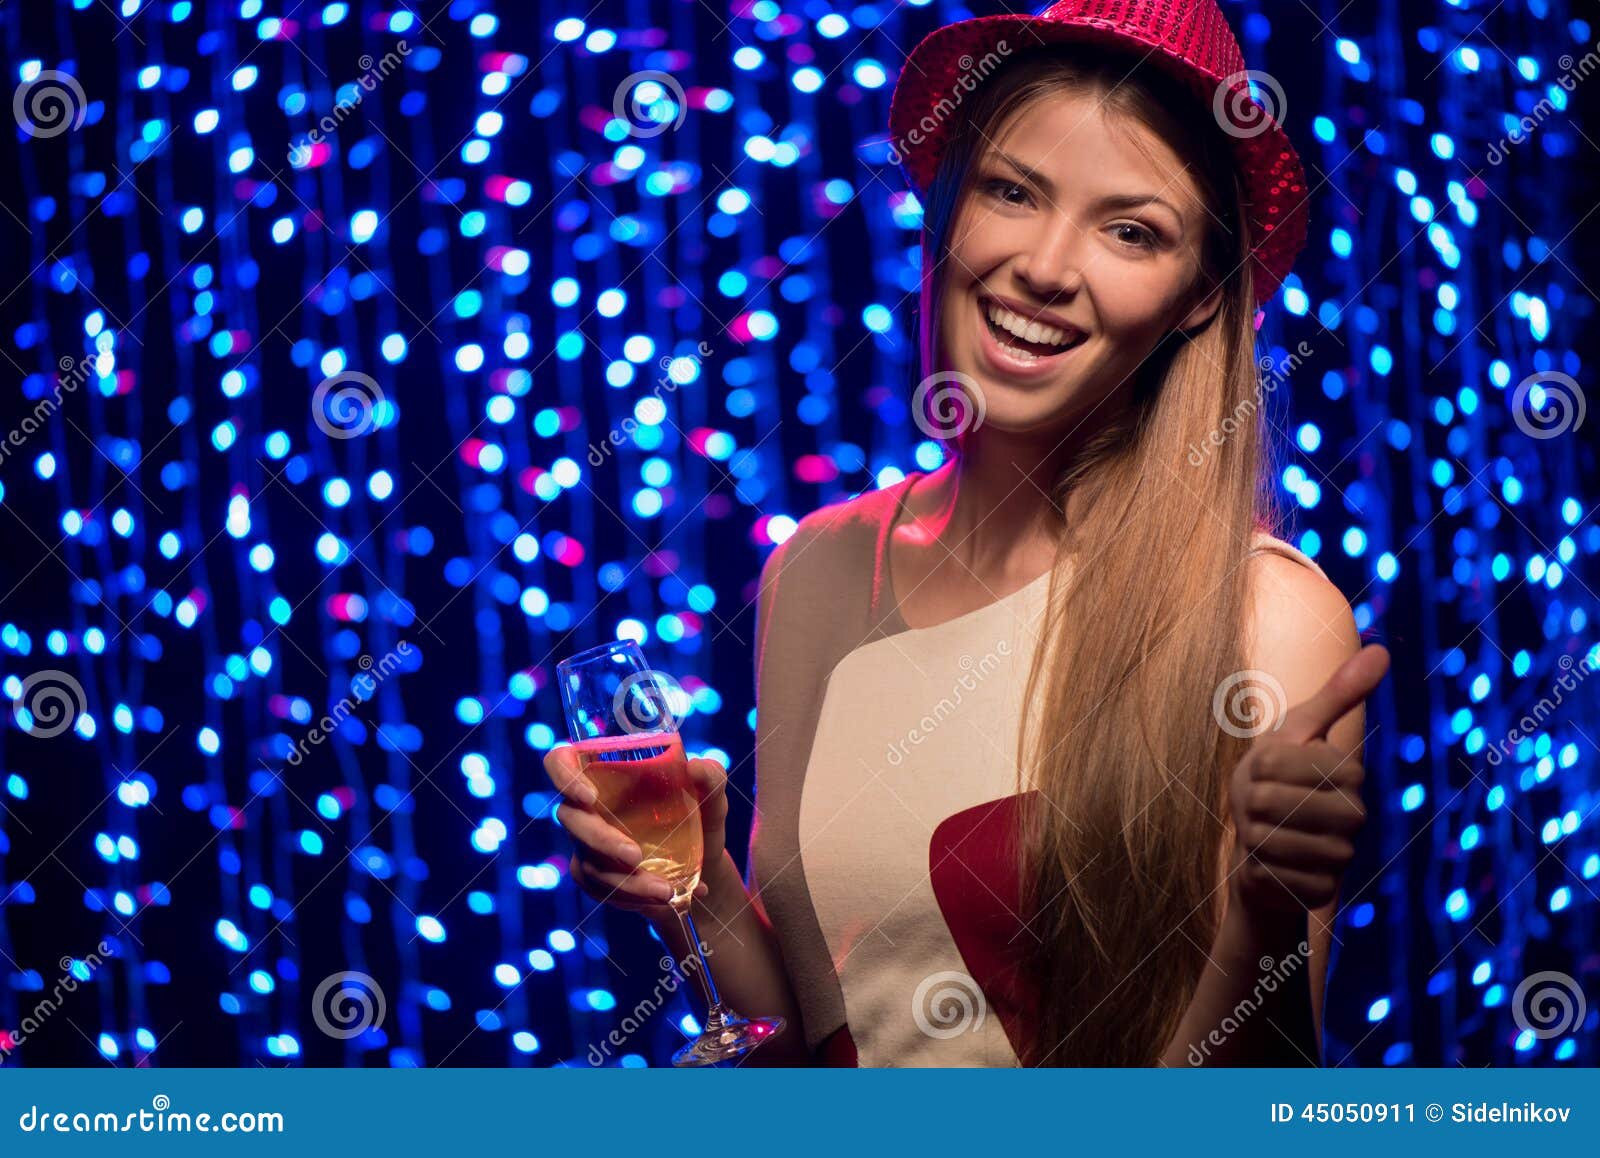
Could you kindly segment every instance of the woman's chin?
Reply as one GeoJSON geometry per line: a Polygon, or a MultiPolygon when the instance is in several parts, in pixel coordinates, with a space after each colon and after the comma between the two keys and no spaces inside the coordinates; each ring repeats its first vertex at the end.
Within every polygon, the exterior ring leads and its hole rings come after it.
{"type": "Polygon", "coordinates": [[[1011,434],[1044,434],[1068,424],[1072,416],[1082,409],[1074,403],[1071,392],[1060,387],[1024,387],[985,376],[975,376],[982,394],[983,414],[977,426],[1011,434]]]}

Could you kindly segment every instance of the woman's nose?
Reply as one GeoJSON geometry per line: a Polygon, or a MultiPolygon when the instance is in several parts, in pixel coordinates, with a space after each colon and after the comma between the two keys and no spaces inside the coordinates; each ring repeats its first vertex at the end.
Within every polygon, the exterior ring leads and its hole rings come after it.
{"type": "Polygon", "coordinates": [[[1021,256],[1016,266],[1017,275],[1042,299],[1074,293],[1081,287],[1083,278],[1080,232],[1071,220],[1063,216],[1038,235],[1021,256]]]}

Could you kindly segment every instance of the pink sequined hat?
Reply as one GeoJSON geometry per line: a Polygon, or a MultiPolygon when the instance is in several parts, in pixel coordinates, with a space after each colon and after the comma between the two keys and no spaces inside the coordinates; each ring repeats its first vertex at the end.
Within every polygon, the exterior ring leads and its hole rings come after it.
{"type": "Polygon", "coordinates": [[[1248,72],[1238,43],[1215,0],[1060,0],[1037,15],[997,15],[960,20],[932,31],[915,47],[902,68],[891,99],[890,128],[899,163],[913,189],[925,196],[957,122],[950,112],[987,61],[996,70],[1010,52],[1036,45],[1071,41],[1121,45],[1179,79],[1214,111],[1219,125],[1229,137],[1242,180],[1253,239],[1254,281],[1258,305],[1273,296],[1306,240],[1309,192],[1299,156],[1272,112],[1250,94],[1251,79],[1272,90],[1281,116],[1282,100],[1269,76],[1248,72]]]}

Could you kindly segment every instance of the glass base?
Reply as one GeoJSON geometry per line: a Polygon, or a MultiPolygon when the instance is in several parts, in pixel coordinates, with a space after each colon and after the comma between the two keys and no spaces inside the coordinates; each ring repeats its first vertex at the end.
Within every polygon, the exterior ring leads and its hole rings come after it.
{"type": "Polygon", "coordinates": [[[783,1017],[770,1017],[747,1019],[731,1013],[713,1011],[702,1034],[684,1045],[671,1056],[673,1066],[682,1067],[711,1065],[742,1056],[783,1030],[786,1023],[783,1017]]]}

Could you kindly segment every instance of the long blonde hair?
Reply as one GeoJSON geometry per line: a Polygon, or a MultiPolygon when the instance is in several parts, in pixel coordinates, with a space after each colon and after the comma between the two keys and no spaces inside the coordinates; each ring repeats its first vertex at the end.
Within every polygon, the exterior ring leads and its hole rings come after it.
{"type": "Polygon", "coordinates": [[[939,272],[948,256],[949,235],[982,142],[1032,98],[1064,89],[1094,93],[1108,113],[1147,125],[1181,157],[1210,211],[1196,294],[1222,288],[1216,315],[1193,335],[1169,334],[1137,372],[1130,408],[1106,420],[1064,468],[1051,493],[1059,514],[1072,493],[1073,526],[1064,521],[1026,696],[1018,760],[1022,820],[1016,852],[1022,885],[1026,978],[1039,1003],[1022,1059],[1028,1065],[1155,1065],[1195,992],[1220,919],[1222,854],[1229,831],[1224,778],[1248,743],[1217,725],[1212,694],[1229,675],[1243,670],[1246,592],[1243,558],[1254,529],[1275,522],[1254,345],[1254,297],[1241,195],[1225,137],[1202,104],[1168,77],[1113,51],[1058,45],[1021,52],[979,90],[942,159],[925,204],[920,339],[924,371],[934,370],[939,330],[939,272]]]}

